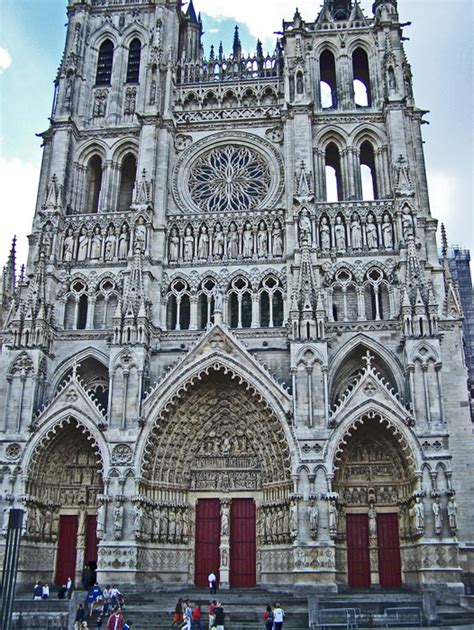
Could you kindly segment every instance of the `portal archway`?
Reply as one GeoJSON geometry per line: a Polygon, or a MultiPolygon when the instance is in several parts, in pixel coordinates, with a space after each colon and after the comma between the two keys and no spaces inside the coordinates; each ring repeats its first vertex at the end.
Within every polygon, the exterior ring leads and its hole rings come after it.
{"type": "MultiPolygon", "coordinates": [[[[25,506],[27,513],[25,537],[25,547],[39,547],[41,551],[37,558],[56,557],[55,569],[50,571],[54,563],[50,560],[47,569],[37,564],[32,557],[24,569],[47,579],[53,578],[57,584],[64,584],[68,577],[80,582],[83,567],[88,566],[90,573],[90,581],[94,580],[97,561],[96,512],[98,495],[103,492],[103,468],[100,450],[91,433],[71,415],[51,428],[36,445],[29,460],[25,485],[25,506]]],[[[27,559],[32,554],[26,554],[27,559]]]]}
{"type": "Polygon", "coordinates": [[[208,371],[162,412],[160,421],[150,434],[145,450],[139,494],[154,502],[154,527],[149,542],[166,544],[171,555],[189,551],[186,581],[201,584],[211,570],[220,574],[220,582],[250,586],[260,580],[257,571],[257,554],[266,544],[290,543],[289,520],[290,496],[292,489],[290,451],[282,424],[270,407],[247,383],[224,368],[216,366],[208,371]],[[274,540],[268,538],[264,526],[271,514],[275,514],[274,540]],[[239,557],[249,558],[253,566],[237,566],[239,557]],[[236,553],[237,545],[246,546],[245,554],[236,553]],[[247,528],[248,536],[242,537],[242,527],[247,528]]]}
{"type": "Polygon", "coordinates": [[[339,528],[336,536],[338,581],[354,587],[367,587],[374,584],[386,587],[398,587],[402,582],[400,540],[404,533],[401,518],[401,506],[409,505],[417,485],[414,463],[409,447],[394,426],[375,412],[369,412],[360,418],[349,433],[345,435],[335,456],[333,489],[339,496],[339,528]]]}

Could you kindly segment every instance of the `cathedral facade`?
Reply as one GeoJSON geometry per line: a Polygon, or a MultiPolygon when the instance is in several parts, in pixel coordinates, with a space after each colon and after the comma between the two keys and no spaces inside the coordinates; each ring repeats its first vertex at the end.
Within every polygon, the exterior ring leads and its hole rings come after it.
{"type": "Polygon", "coordinates": [[[462,337],[462,307],[445,258],[439,262],[436,239],[437,222],[430,214],[421,132],[425,112],[415,106],[396,0],[375,0],[370,18],[351,0],[326,0],[315,21],[305,22],[298,11],[284,25],[274,53],[243,53],[237,28],[231,52],[201,49],[202,24],[191,1],[185,12],[178,0],[69,0],[66,44],[57,77],[51,125],[43,134],[44,152],[26,273],[14,290],[5,289],[1,365],[0,450],[4,545],[9,508],[26,510],[19,578],[62,581],[88,565],[101,582],[204,585],[211,569],[218,574],[221,587],[306,585],[331,591],[339,585],[384,587],[438,585],[445,598],[459,591],[463,571],[474,568],[474,450],[462,337]]]}

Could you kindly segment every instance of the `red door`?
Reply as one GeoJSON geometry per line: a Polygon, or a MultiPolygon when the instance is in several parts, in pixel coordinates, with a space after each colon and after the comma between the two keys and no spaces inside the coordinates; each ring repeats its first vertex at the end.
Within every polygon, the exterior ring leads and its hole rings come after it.
{"type": "Polygon", "coordinates": [[[202,587],[208,586],[207,577],[212,570],[219,578],[220,554],[219,555],[220,538],[220,503],[219,499],[199,499],[196,506],[195,567],[195,585],[202,587]]]}
{"type": "Polygon", "coordinates": [[[348,578],[349,586],[356,588],[370,587],[370,563],[369,552],[368,529],[368,514],[346,514],[346,521],[347,546],[348,562],[348,578]]]}
{"type": "Polygon", "coordinates": [[[57,585],[62,585],[66,583],[68,577],[75,578],[76,555],[77,531],[78,527],[78,515],[61,515],[59,525],[58,551],[57,555],[56,574],[55,581],[57,585]]]}
{"type": "Polygon", "coordinates": [[[379,558],[379,577],[381,586],[396,588],[401,586],[401,567],[399,537],[398,524],[398,514],[394,513],[381,513],[377,515],[378,554],[379,558]]]}
{"type": "Polygon", "coordinates": [[[256,511],[253,499],[233,499],[231,503],[230,557],[230,585],[236,587],[253,587],[256,583],[256,511]]]}

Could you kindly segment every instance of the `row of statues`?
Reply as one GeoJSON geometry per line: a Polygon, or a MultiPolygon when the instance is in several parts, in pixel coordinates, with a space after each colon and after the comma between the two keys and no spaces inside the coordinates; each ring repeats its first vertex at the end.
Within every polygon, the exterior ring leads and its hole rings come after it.
{"type": "Polygon", "coordinates": [[[251,222],[247,222],[240,229],[235,222],[231,222],[228,229],[224,229],[220,223],[216,224],[212,231],[204,224],[195,229],[190,225],[186,226],[182,233],[176,225],[171,228],[168,244],[168,256],[169,262],[177,262],[181,260],[185,262],[216,260],[229,260],[257,258],[261,259],[274,258],[282,258],[284,249],[283,232],[280,220],[275,220],[270,229],[266,222],[261,220],[257,228],[252,227],[251,222]]]}
{"type": "MultiPolygon", "coordinates": [[[[339,253],[344,253],[349,249],[356,251],[366,250],[375,251],[381,248],[391,250],[394,246],[394,230],[392,221],[388,212],[384,213],[380,228],[380,232],[374,215],[369,212],[364,223],[359,216],[355,211],[347,223],[342,215],[337,215],[333,224],[325,214],[320,219],[317,231],[317,246],[323,252],[328,252],[333,248],[339,253]]],[[[298,223],[299,238],[300,246],[305,239],[311,244],[315,242],[315,237],[312,220],[308,210],[304,207],[299,216],[298,223]]]]}
{"type": "MultiPolygon", "coordinates": [[[[147,227],[143,217],[139,217],[131,231],[126,221],[118,228],[111,223],[107,228],[97,225],[90,231],[85,225],[76,230],[70,225],[66,229],[61,248],[61,258],[63,262],[83,262],[87,261],[106,262],[113,262],[119,260],[125,260],[138,249],[144,253],[147,243],[147,227]]],[[[53,243],[53,237],[50,224],[46,224],[41,239],[41,248],[47,258],[52,255],[53,243]]]]}
{"type": "MultiPolygon", "coordinates": [[[[425,510],[424,503],[421,497],[417,496],[409,511],[414,521],[414,525],[415,529],[418,534],[423,534],[425,530],[425,510]]],[[[442,505],[440,497],[438,496],[433,498],[431,508],[433,516],[433,522],[435,533],[440,536],[443,530],[444,514],[445,511],[442,505]]],[[[458,509],[457,504],[452,494],[447,501],[446,512],[449,530],[454,534],[457,530],[457,513],[458,509]]]]}

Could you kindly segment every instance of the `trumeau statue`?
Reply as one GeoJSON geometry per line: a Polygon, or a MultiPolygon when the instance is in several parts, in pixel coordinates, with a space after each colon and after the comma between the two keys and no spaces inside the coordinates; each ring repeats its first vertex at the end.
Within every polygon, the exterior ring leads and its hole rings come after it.
{"type": "Polygon", "coordinates": [[[330,236],[330,228],[327,217],[323,216],[321,220],[320,227],[320,244],[322,252],[326,252],[330,250],[331,243],[330,236]]]}
{"type": "Polygon", "coordinates": [[[259,229],[257,235],[257,253],[260,258],[266,258],[268,254],[268,234],[266,226],[264,222],[262,221],[259,226],[259,229]]]}
{"type": "Polygon", "coordinates": [[[234,259],[238,258],[239,252],[239,236],[236,225],[233,221],[230,225],[229,230],[227,245],[227,255],[229,259],[234,259]]]}
{"type": "Polygon", "coordinates": [[[374,250],[378,248],[378,244],[377,227],[371,214],[369,214],[367,218],[366,233],[367,242],[367,246],[370,250],[374,250]]]}
{"type": "Polygon", "coordinates": [[[92,260],[98,260],[101,258],[102,250],[102,241],[101,228],[97,225],[94,229],[93,234],[91,239],[90,258],[92,260]]]}

